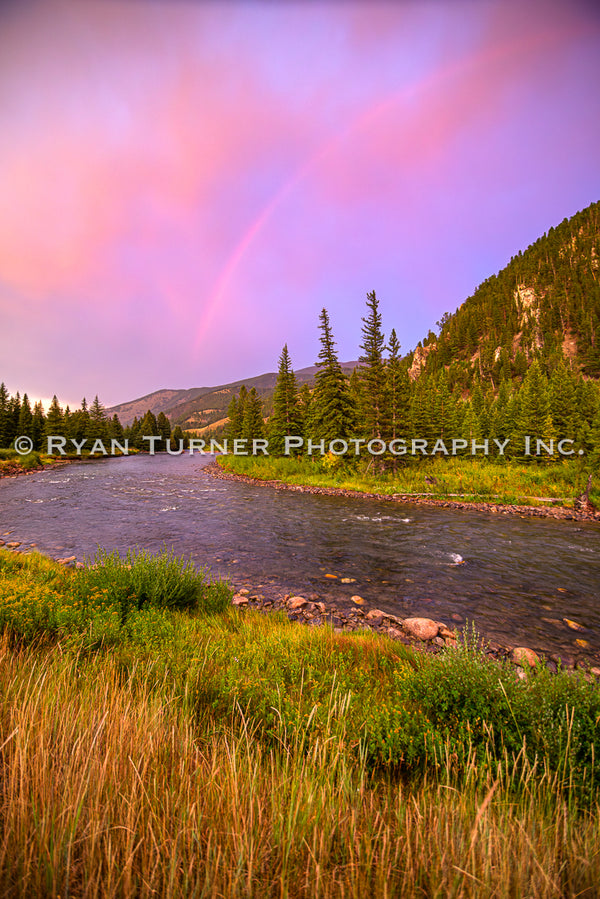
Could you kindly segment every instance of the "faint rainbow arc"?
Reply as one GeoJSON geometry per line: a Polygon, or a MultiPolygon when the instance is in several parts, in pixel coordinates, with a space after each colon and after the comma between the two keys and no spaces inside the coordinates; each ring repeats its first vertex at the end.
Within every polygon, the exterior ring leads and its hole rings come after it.
{"type": "MultiPolygon", "coordinates": [[[[522,49],[531,51],[532,42],[538,46],[550,43],[565,36],[564,30],[555,29],[540,33],[534,42],[528,37],[518,37],[509,41],[492,51],[483,51],[465,60],[453,63],[416,83],[401,88],[378,101],[356,117],[336,134],[326,139],[295,171],[275,194],[248,228],[230,256],[205,306],[195,339],[194,350],[198,352],[200,343],[233,275],[244,255],[273,213],[285,198],[305,176],[340,144],[353,134],[362,131],[374,120],[401,100],[430,89],[438,83],[470,69],[475,69],[484,62],[497,61],[522,49]]],[[[576,34],[585,29],[575,27],[571,33],[576,34]]]]}

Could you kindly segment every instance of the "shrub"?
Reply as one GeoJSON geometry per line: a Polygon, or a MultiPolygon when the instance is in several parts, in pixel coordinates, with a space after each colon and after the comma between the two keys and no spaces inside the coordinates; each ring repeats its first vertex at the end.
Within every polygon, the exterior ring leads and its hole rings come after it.
{"type": "Polygon", "coordinates": [[[227,585],[222,583],[207,583],[203,570],[197,570],[191,562],[177,557],[170,550],[154,556],[145,551],[128,550],[125,559],[121,559],[117,551],[110,553],[100,549],[93,563],[79,572],[75,589],[83,597],[105,590],[108,604],[119,606],[123,624],[132,611],[151,607],[162,609],[215,613],[223,611],[229,603],[230,591],[227,585]]]}

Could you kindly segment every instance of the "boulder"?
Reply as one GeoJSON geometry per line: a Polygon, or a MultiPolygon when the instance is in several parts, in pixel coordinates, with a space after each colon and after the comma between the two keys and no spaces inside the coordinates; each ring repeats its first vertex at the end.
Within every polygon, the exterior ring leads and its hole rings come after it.
{"type": "Polygon", "coordinates": [[[439,625],[433,619],[416,617],[405,619],[403,624],[406,631],[411,635],[421,640],[431,640],[437,636],[439,631],[439,625]]]}
{"type": "Polygon", "coordinates": [[[526,647],[515,647],[510,654],[510,658],[512,662],[521,667],[535,667],[539,660],[538,655],[532,650],[526,647]]]}
{"type": "Polygon", "coordinates": [[[300,596],[293,596],[287,600],[286,605],[288,609],[293,610],[301,609],[308,604],[307,600],[300,596]]]}
{"type": "Polygon", "coordinates": [[[371,609],[366,615],[366,620],[378,622],[384,617],[385,617],[385,613],[378,609],[371,609]]]}
{"type": "Polygon", "coordinates": [[[238,593],[233,596],[232,601],[233,605],[239,606],[248,604],[248,596],[238,593]]]}

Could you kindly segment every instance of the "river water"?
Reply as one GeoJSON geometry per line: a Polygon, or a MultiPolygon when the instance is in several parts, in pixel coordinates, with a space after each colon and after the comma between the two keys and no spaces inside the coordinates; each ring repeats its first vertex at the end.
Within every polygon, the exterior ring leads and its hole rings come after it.
{"type": "Polygon", "coordinates": [[[343,601],[358,593],[371,605],[401,616],[422,615],[454,625],[472,621],[480,632],[500,643],[600,660],[600,524],[525,518],[343,497],[304,494],[212,478],[201,470],[213,457],[196,455],[168,456],[160,454],[77,463],[27,476],[0,480],[0,533],[5,541],[18,540],[53,556],[93,557],[99,547],[123,552],[130,546],[156,551],[167,547],[216,575],[226,576],[238,587],[247,584],[264,592],[314,593],[343,601]],[[573,630],[564,619],[580,624],[584,630],[573,630]],[[340,578],[354,578],[354,582],[344,585],[340,578]]]}

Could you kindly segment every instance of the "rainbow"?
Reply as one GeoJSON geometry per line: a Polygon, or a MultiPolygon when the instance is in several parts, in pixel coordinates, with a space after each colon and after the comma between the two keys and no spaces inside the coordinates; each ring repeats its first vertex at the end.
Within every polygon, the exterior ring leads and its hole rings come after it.
{"type": "MultiPolygon", "coordinates": [[[[478,70],[483,66],[505,62],[508,58],[531,52],[534,45],[537,49],[565,39],[564,30],[554,29],[541,32],[533,43],[530,37],[517,36],[491,50],[487,49],[467,59],[452,63],[418,82],[392,92],[359,115],[337,134],[324,141],[292,174],[263,208],[240,239],[223,268],[203,309],[194,344],[195,353],[199,353],[215,313],[222,303],[229,285],[246,254],[276,210],[307,176],[344,143],[356,135],[367,130],[375,120],[385,115],[399,103],[408,101],[435,89],[441,84],[462,75],[476,79],[478,70]]],[[[574,27],[572,31],[573,37],[584,32],[583,27],[574,27]]]]}

